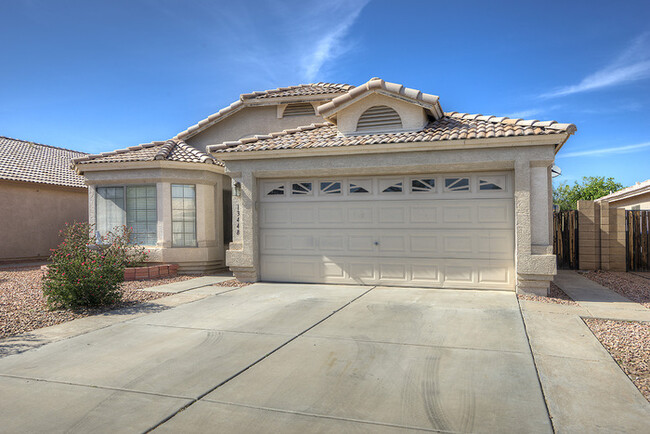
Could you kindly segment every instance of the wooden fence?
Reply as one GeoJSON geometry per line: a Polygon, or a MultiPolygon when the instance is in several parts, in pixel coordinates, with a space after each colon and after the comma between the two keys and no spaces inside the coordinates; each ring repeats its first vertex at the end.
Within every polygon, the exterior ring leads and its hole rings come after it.
{"type": "Polygon", "coordinates": [[[557,264],[558,268],[578,269],[578,263],[579,252],[578,243],[578,211],[561,211],[553,213],[553,233],[554,237],[553,246],[553,251],[557,258],[557,264]]]}
{"type": "Polygon", "coordinates": [[[650,244],[650,211],[629,210],[625,212],[626,244],[626,267],[627,271],[650,271],[650,256],[649,252],[650,244]]]}

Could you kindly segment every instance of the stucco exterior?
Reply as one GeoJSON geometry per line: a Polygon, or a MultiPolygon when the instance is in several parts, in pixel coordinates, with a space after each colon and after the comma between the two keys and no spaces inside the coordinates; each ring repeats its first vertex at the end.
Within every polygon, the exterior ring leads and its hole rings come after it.
{"type": "Polygon", "coordinates": [[[87,189],[36,183],[0,180],[0,225],[2,229],[0,233],[0,262],[5,262],[21,260],[36,260],[45,259],[50,256],[50,250],[56,247],[61,241],[58,235],[60,230],[64,227],[66,222],[87,221],[88,217],[88,199],[87,189]]]}
{"type": "Polygon", "coordinates": [[[218,122],[218,124],[184,140],[201,151],[205,151],[207,146],[251,136],[281,131],[303,125],[307,125],[316,122],[322,122],[322,118],[316,115],[310,116],[294,116],[280,117],[278,109],[275,105],[245,107],[218,122]]]}
{"type": "Polygon", "coordinates": [[[375,152],[371,149],[365,149],[363,153],[351,154],[343,150],[337,155],[309,156],[308,152],[297,153],[290,158],[230,159],[239,157],[224,156],[226,174],[241,184],[241,196],[233,199],[233,211],[240,217],[233,222],[234,240],[226,254],[226,263],[239,279],[247,281],[257,281],[259,277],[259,252],[258,237],[259,227],[257,211],[258,184],[260,179],[300,176],[370,175],[405,174],[484,171],[493,170],[509,170],[514,172],[515,228],[515,263],[517,278],[517,290],[523,292],[546,293],[551,279],[556,272],[555,257],[552,253],[552,241],[549,223],[552,210],[549,199],[550,169],[554,160],[556,142],[547,139],[532,138],[521,139],[515,147],[511,141],[493,141],[489,149],[478,146],[473,149],[438,149],[441,145],[434,143],[422,143],[410,150],[407,144],[397,144],[392,147],[392,152],[375,152]],[[541,217],[533,218],[532,210],[541,217]]]}

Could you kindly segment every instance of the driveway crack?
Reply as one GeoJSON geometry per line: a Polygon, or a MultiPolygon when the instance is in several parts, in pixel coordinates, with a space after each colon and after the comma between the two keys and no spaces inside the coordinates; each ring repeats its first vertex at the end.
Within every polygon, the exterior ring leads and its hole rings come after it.
{"type": "Polygon", "coordinates": [[[211,393],[220,387],[231,381],[272,355],[306,333],[327,320],[337,313],[375,289],[378,286],[372,286],[370,288],[346,303],[307,328],[289,339],[239,371],[227,378],[200,395],[196,398],[149,429],[144,432],[147,433],[151,432],[165,423],[181,412],[185,410],[211,393]]]}

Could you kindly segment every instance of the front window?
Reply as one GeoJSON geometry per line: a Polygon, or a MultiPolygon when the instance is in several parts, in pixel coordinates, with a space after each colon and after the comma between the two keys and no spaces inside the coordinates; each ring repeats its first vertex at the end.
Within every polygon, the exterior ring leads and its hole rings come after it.
{"type": "Polygon", "coordinates": [[[196,228],[196,190],[195,185],[172,185],[172,247],[196,247],[197,243],[196,228]]]}
{"type": "Polygon", "coordinates": [[[96,226],[100,236],[105,236],[108,232],[113,231],[125,224],[132,229],[133,239],[135,243],[146,245],[155,245],[157,241],[157,216],[156,187],[152,184],[142,186],[97,187],[96,216],[96,226]]]}

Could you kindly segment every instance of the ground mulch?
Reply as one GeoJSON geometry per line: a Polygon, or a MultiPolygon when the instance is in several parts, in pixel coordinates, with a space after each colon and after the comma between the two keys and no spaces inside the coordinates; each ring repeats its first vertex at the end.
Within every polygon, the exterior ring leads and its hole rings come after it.
{"type": "Polygon", "coordinates": [[[572,299],[559,287],[555,283],[551,282],[550,285],[550,293],[548,297],[532,295],[530,294],[517,294],[518,298],[521,299],[540,302],[557,304],[570,305],[577,305],[579,304],[572,299]]]}
{"type": "Polygon", "coordinates": [[[644,322],[621,321],[585,318],[584,321],[601,343],[609,352],[619,365],[641,392],[648,401],[650,401],[650,323],[644,322]]]}
{"type": "Polygon", "coordinates": [[[75,311],[67,310],[49,310],[42,292],[41,281],[43,274],[39,266],[19,266],[15,267],[3,267],[0,271],[0,339],[6,337],[65,322],[78,318],[89,316],[115,309],[130,306],[170,295],[170,293],[144,291],[140,289],[194,278],[197,276],[179,276],[143,281],[124,282],[122,286],[123,290],[123,300],[118,304],[100,309],[87,309],[75,311]]]}
{"type": "Polygon", "coordinates": [[[582,273],[582,275],[597,283],[601,284],[633,301],[641,304],[646,308],[650,309],[650,279],[631,273],[627,272],[594,271],[582,273]]]}

